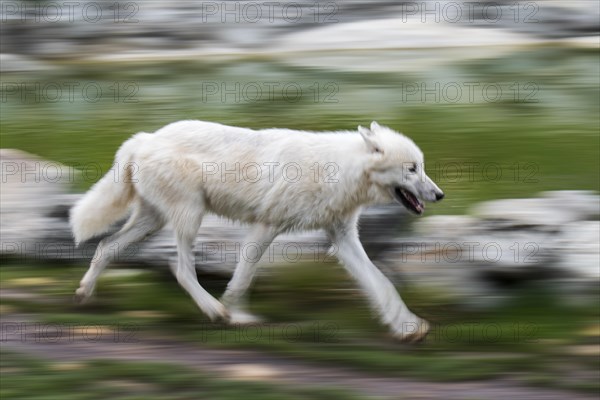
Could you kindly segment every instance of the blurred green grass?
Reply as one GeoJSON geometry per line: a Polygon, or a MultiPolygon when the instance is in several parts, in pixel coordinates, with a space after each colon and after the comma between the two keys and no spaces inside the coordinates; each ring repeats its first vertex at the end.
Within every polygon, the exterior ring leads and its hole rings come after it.
{"type": "MultiPolygon", "coordinates": [[[[250,309],[265,318],[265,323],[243,327],[211,323],[197,308],[166,270],[150,270],[131,275],[103,276],[99,282],[97,296],[92,303],[82,307],[71,304],[72,295],[85,267],[53,267],[42,269],[36,266],[10,266],[2,268],[0,287],[6,289],[25,289],[41,295],[42,299],[3,299],[3,303],[17,312],[27,312],[47,323],[107,326],[121,325],[135,327],[140,334],[165,336],[205,346],[224,348],[255,349],[277,353],[295,358],[346,366],[381,374],[439,381],[473,380],[517,376],[524,382],[586,390],[599,390],[598,382],[578,377],[567,379],[561,376],[563,369],[555,366],[560,365],[585,376],[600,367],[597,356],[575,354],[570,349],[597,343],[598,334],[584,332],[598,328],[599,308],[595,300],[599,293],[589,293],[583,302],[567,303],[551,285],[532,283],[512,288],[506,301],[478,310],[441,301],[422,288],[411,286],[402,289],[402,295],[413,310],[433,322],[433,329],[425,343],[418,346],[407,346],[395,343],[385,328],[374,319],[367,304],[343,269],[335,264],[321,264],[269,267],[269,273],[259,278],[251,294],[250,309]]],[[[216,296],[221,294],[227,279],[200,276],[201,284],[216,296]]]]}
{"type": "Polygon", "coordinates": [[[2,371],[2,384],[0,388],[0,397],[4,399],[25,399],[34,400],[51,399],[74,400],[105,399],[141,399],[148,400],[171,399],[193,399],[228,400],[244,398],[250,400],[298,400],[361,399],[361,397],[342,390],[332,389],[297,389],[284,388],[275,384],[244,382],[216,378],[182,366],[163,363],[99,361],[93,360],[77,363],[53,362],[39,360],[16,353],[2,351],[0,359],[0,371],[2,371]]]}

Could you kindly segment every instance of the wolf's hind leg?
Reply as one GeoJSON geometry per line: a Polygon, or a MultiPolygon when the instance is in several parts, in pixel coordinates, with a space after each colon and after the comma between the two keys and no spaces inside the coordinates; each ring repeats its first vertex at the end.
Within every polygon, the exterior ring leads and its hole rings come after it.
{"type": "Polygon", "coordinates": [[[194,211],[187,209],[185,213],[176,213],[173,223],[176,235],[177,249],[177,263],[170,266],[179,284],[185,289],[195,302],[200,309],[213,321],[219,319],[228,320],[229,316],[225,307],[199,284],[196,273],[193,252],[193,246],[202,218],[202,210],[194,211]]]}
{"type": "Polygon", "coordinates": [[[80,282],[80,287],[76,290],[75,299],[76,302],[84,302],[89,299],[93,293],[98,277],[111,261],[118,259],[119,255],[130,245],[144,239],[164,226],[164,220],[154,208],[142,200],[139,200],[136,207],[128,221],[119,231],[108,237],[101,240],[97,248],[88,270],[80,282]]]}
{"type": "Polygon", "coordinates": [[[245,310],[245,295],[252,282],[256,272],[258,263],[263,254],[278,234],[278,231],[273,227],[260,224],[255,224],[251,229],[248,234],[242,247],[239,261],[235,269],[234,274],[227,286],[227,288],[221,299],[224,305],[228,307],[231,317],[230,322],[243,324],[257,322],[261,319],[254,316],[245,310]]]}

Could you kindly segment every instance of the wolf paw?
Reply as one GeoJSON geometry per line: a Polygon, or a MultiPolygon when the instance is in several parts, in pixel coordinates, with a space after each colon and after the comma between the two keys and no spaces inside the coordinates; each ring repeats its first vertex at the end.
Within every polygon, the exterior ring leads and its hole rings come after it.
{"type": "Polygon", "coordinates": [[[246,311],[239,309],[230,309],[230,318],[229,323],[239,325],[246,325],[255,324],[263,322],[262,318],[246,311]]]}
{"type": "Polygon", "coordinates": [[[229,312],[225,306],[218,302],[213,305],[208,309],[204,309],[204,311],[209,318],[213,322],[220,322],[229,323],[231,317],[229,312]]]}
{"type": "Polygon", "coordinates": [[[85,304],[89,302],[91,298],[92,294],[92,292],[86,288],[85,287],[81,287],[76,290],[76,291],[73,297],[73,299],[74,303],[79,304],[85,304]]]}
{"type": "Polygon", "coordinates": [[[394,333],[394,339],[402,343],[406,343],[413,344],[422,342],[426,337],[430,330],[430,324],[426,321],[420,318],[417,324],[407,324],[411,326],[411,329],[409,329],[405,332],[398,332],[394,333]]]}

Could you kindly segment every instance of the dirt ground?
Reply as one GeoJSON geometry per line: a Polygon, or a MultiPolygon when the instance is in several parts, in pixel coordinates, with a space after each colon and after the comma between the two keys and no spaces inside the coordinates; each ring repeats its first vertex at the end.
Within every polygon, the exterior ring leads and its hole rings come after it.
{"type": "Polygon", "coordinates": [[[258,351],[215,349],[187,343],[168,337],[155,337],[137,332],[103,332],[100,336],[80,329],[69,329],[59,335],[41,331],[40,324],[26,314],[4,314],[2,320],[3,330],[1,345],[3,350],[16,352],[56,362],[79,362],[102,359],[121,361],[141,361],[171,363],[197,369],[207,374],[222,378],[273,383],[293,387],[338,387],[375,398],[430,399],[499,399],[562,400],[567,398],[576,400],[595,399],[593,396],[569,391],[528,387],[507,379],[455,383],[431,382],[402,378],[380,376],[336,366],[317,365],[287,357],[275,356],[258,351]]]}

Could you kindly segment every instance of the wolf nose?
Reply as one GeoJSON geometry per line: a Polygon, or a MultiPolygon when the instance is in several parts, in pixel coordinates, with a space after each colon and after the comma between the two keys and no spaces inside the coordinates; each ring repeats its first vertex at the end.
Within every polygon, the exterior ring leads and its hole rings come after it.
{"type": "Polygon", "coordinates": [[[442,192],[438,193],[436,193],[436,201],[438,201],[442,200],[445,196],[446,195],[442,192]]]}

